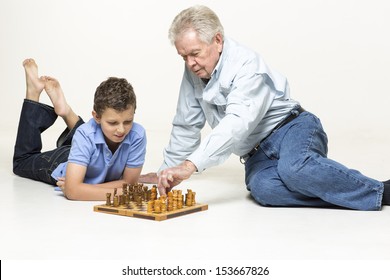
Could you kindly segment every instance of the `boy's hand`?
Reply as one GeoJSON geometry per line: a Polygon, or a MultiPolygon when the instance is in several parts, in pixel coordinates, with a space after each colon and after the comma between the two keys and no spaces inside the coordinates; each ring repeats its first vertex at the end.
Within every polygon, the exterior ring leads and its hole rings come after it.
{"type": "Polygon", "coordinates": [[[140,175],[139,180],[140,183],[151,184],[157,184],[158,182],[158,177],[157,173],[151,172],[146,174],[140,175]]]}
{"type": "Polygon", "coordinates": [[[58,177],[57,179],[58,179],[56,184],[60,189],[61,187],[62,192],[66,191],[65,190],[65,177],[58,177]]]}

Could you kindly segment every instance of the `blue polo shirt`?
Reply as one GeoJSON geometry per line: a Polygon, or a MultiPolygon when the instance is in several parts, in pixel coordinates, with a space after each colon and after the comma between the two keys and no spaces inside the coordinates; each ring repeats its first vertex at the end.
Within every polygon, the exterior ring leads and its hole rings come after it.
{"type": "MultiPolygon", "coordinates": [[[[144,128],[139,123],[133,123],[132,129],[119,146],[113,155],[105,141],[101,126],[92,118],[86,123],[80,126],[76,131],[73,137],[68,162],[79,164],[87,167],[84,183],[93,184],[97,184],[117,180],[121,178],[125,167],[134,168],[138,168],[143,166],[145,160],[146,148],[146,136],[144,128]]],[[[67,162],[61,164],[52,172],[52,177],[57,180],[58,177],[65,177],[67,162]]]]}

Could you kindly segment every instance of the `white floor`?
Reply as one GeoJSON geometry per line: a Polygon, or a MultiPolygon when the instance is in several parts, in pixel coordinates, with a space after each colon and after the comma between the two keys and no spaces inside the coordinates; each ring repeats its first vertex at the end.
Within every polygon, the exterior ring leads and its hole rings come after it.
{"type": "MultiPolygon", "coordinates": [[[[115,279],[121,276],[121,267],[143,265],[154,268],[166,261],[173,266],[190,263],[203,267],[210,265],[258,266],[270,265],[270,279],[369,279],[382,278],[390,263],[390,206],[376,212],[304,208],[268,208],[259,206],[251,200],[245,188],[243,167],[234,155],[224,165],[208,170],[184,183],[182,189],[190,188],[197,192],[197,201],[208,204],[210,210],[160,222],[96,213],[92,208],[98,202],[82,202],[68,201],[50,186],[12,175],[12,157],[18,117],[25,89],[24,73],[21,64],[24,58],[33,57],[38,62],[40,75],[49,75],[59,79],[74,110],[86,119],[90,116],[93,89],[108,76],[126,77],[134,85],[137,96],[136,120],[147,128],[148,150],[144,172],[150,172],[158,168],[161,162],[162,149],[167,143],[184,64],[166,37],[172,18],[181,10],[195,4],[205,4],[215,10],[223,22],[226,35],[261,53],[268,64],[288,77],[293,98],[301,102],[304,108],[315,112],[322,120],[329,137],[330,157],[379,180],[390,180],[390,151],[388,73],[390,40],[387,35],[389,23],[389,1],[319,1],[297,0],[258,1],[242,0],[239,5],[234,1],[187,0],[99,1],[55,1],[0,0],[0,67],[3,102],[0,121],[0,258],[7,263],[2,265],[1,279],[115,279]],[[314,267],[314,274],[304,277],[303,272],[314,267]],[[309,260],[322,263],[319,267],[309,260]],[[336,267],[342,266],[343,276],[336,267]],[[111,268],[109,260],[115,260],[111,268]]],[[[46,149],[62,128],[61,124],[43,137],[46,149]]]]}
{"type": "MultiPolygon", "coordinates": [[[[243,182],[243,168],[234,155],[224,165],[211,169],[200,175],[195,176],[181,186],[183,190],[190,188],[197,192],[197,201],[209,204],[209,210],[160,222],[93,212],[93,207],[98,202],[77,202],[67,200],[49,185],[14,176],[11,169],[13,137],[2,137],[0,175],[2,179],[0,183],[0,219],[1,223],[0,238],[0,259],[91,259],[95,260],[130,259],[228,260],[258,259],[277,260],[289,259],[298,260],[370,260],[389,259],[390,239],[390,207],[384,207],[382,211],[373,212],[327,209],[299,208],[268,208],[257,205],[249,196],[243,182]]],[[[161,152],[157,150],[160,135],[156,132],[149,132],[148,162],[145,167],[145,172],[151,171],[152,166],[158,166],[161,152]]],[[[372,166],[365,171],[378,171],[374,163],[370,164],[370,159],[375,160],[375,152],[364,162],[355,162],[359,166],[372,166]]],[[[359,141],[347,146],[338,146],[352,150],[359,148],[364,153],[365,151],[359,141]]],[[[378,149],[386,144],[378,140],[374,143],[378,149]]],[[[346,154],[352,162],[359,157],[351,158],[352,154],[346,154]]]]}

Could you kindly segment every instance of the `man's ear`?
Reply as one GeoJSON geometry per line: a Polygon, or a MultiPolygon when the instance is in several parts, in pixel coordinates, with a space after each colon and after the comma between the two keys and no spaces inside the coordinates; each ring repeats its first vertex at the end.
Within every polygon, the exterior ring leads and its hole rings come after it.
{"type": "Polygon", "coordinates": [[[223,47],[223,38],[222,34],[218,32],[215,36],[215,42],[218,46],[218,50],[221,54],[223,47]]]}
{"type": "Polygon", "coordinates": [[[98,115],[96,111],[93,110],[92,113],[92,115],[94,119],[96,122],[96,123],[100,124],[101,119],[99,115],[98,115]]]}

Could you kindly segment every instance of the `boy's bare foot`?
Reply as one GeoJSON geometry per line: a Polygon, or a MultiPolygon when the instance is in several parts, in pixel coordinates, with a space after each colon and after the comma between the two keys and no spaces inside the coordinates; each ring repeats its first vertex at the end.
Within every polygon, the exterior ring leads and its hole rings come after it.
{"type": "Polygon", "coordinates": [[[55,113],[59,116],[63,118],[68,128],[71,129],[75,126],[79,119],[78,115],[75,114],[72,109],[68,104],[65,98],[65,96],[59,83],[54,77],[44,76],[41,78],[44,82],[44,87],[53,105],[55,113]]]}
{"type": "Polygon", "coordinates": [[[55,78],[47,76],[44,76],[40,78],[44,81],[44,86],[45,90],[49,97],[53,105],[54,109],[54,110],[58,116],[65,117],[69,114],[70,108],[66,100],[63,92],[61,87],[59,83],[55,78]]]}
{"type": "Polygon", "coordinates": [[[38,77],[38,67],[34,60],[34,59],[29,58],[31,59],[25,59],[23,62],[23,66],[25,70],[26,82],[26,99],[28,99],[33,100],[38,102],[39,100],[40,95],[45,85],[41,78],[38,77]]]}

